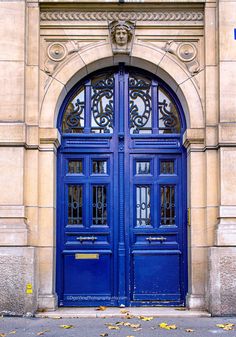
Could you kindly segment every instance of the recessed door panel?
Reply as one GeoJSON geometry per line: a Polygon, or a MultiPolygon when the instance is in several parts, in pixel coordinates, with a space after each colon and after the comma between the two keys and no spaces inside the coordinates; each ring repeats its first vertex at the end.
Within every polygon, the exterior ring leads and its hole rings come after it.
{"type": "Polygon", "coordinates": [[[180,251],[158,251],[155,250],[151,251],[143,251],[133,252],[133,275],[132,298],[135,301],[159,301],[166,300],[171,302],[180,300],[180,251]]]}
{"type": "Polygon", "coordinates": [[[94,302],[102,300],[106,301],[111,300],[113,291],[112,286],[112,280],[111,278],[113,273],[112,266],[112,258],[111,254],[98,251],[90,251],[85,250],[75,253],[66,253],[64,256],[64,300],[71,304],[78,302],[84,305],[86,301],[94,302]],[[103,297],[99,299],[100,295],[103,297]]]}

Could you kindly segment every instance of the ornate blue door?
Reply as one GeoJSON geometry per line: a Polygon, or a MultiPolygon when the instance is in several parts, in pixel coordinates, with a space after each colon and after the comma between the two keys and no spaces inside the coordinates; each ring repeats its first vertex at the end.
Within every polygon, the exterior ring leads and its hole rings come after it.
{"type": "Polygon", "coordinates": [[[124,68],[122,65],[93,75],[81,82],[69,93],[62,106],[59,118],[58,126],[62,136],[62,141],[58,156],[57,269],[57,290],[60,306],[137,305],[184,305],[186,292],[186,172],[185,153],[182,146],[182,136],[185,126],[182,110],[177,98],[167,85],[157,78],[132,68],[124,68]]]}

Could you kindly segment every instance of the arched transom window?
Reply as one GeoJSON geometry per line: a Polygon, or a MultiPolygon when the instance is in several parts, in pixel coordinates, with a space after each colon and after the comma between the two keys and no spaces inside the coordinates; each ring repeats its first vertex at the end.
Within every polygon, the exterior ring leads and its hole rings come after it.
{"type": "Polygon", "coordinates": [[[71,134],[106,133],[113,133],[116,125],[117,125],[121,109],[128,118],[124,117],[128,127],[130,134],[179,134],[181,131],[181,121],[176,102],[166,86],[157,80],[150,77],[134,71],[120,73],[120,71],[115,72],[113,71],[100,74],[86,80],[74,91],[66,105],[64,110],[62,122],[62,132],[71,134]]]}

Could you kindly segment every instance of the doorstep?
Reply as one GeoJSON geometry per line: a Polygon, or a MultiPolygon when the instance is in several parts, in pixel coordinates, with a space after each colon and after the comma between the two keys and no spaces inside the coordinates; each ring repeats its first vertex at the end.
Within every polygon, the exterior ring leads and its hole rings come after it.
{"type": "Polygon", "coordinates": [[[47,318],[92,318],[117,317],[121,317],[126,318],[127,314],[121,311],[125,310],[131,315],[135,317],[140,316],[166,317],[211,317],[210,313],[206,311],[200,310],[191,310],[180,307],[160,307],[135,307],[130,308],[108,307],[105,310],[101,311],[94,307],[85,307],[81,308],[75,307],[65,308],[59,308],[54,311],[37,312],[34,317],[47,318]]]}

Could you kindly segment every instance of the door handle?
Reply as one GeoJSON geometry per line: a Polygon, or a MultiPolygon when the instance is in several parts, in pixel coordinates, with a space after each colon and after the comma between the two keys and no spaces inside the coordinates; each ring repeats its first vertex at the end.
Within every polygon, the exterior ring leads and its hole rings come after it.
{"type": "Polygon", "coordinates": [[[162,242],[168,240],[166,238],[162,236],[160,237],[152,237],[150,236],[146,238],[147,242],[148,240],[149,242],[150,243],[154,241],[158,241],[162,243],[162,242]]]}
{"type": "Polygon", "coordinates": [[[92,241],[94,243],[95,240],[96,242],[97,238],[98,237],[92,236],[86,236],[88,237],[84,236],[80,236],[80,237],[75,238],[80,241],[82,243],[84,241],[92,241]]]}

